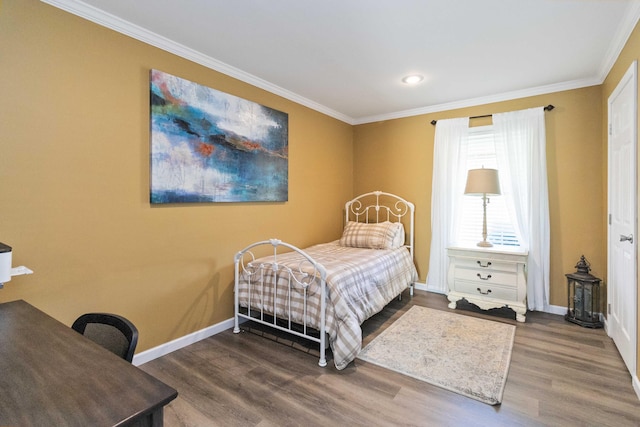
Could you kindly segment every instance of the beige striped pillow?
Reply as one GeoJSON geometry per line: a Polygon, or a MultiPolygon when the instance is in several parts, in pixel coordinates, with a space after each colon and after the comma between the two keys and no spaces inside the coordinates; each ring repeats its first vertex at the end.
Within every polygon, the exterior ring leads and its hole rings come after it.
{"type": "MultiPolygon", "coordinates": [[[[393,223],[389,221],[378,223],[365,223],[349,221],[344,229],[343,234],[339,242],[341,246],[374,249],[391,249],[397,247],[397,243],[399,239],[398,233],[405,234],[401,231],[403,227],[401,223],[393,223]]],[[[404,236],[402,236],[402,243],[404,243],[404,236]]]]}

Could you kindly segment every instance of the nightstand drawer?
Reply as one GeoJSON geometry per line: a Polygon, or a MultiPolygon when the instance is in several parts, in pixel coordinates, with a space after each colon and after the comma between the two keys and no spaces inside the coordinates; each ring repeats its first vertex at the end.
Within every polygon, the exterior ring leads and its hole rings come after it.
{"type": "Polygon", "coordinates": [[[458,267],[463,268],[486,270],[490,270],[497,271],[495,270],[517,273],[517,263],[500,260],[493,260],[482,258],[474,258],[460,257],[456,259],[456,263],[458,267]]]}
{"type": "Polygon", "coordinates": [[[486,283],[488,284],[482,284],[477,282],[472,282],[461,280],[456,280],[454,286],[456,291],[459,292],[476,296],[482,298],[491,298],[516,302],[517,300],[517,289],[514,287],[506,287],[494,284],[486,283]]]}
{"type": "Polygon", "coordinates": [[[517,321],[524,322],[527,309],[527,252],[504,249],[463,247],[451,247],[446,250],[449,257],[449,266],[447,275],[449,308],[455,309],[459,300],[464,299],[483,310],[494,308],[508,307],[515,312],[517,321]]]}
{"type": "Polygon", "coordinates": [[[517,281],[516,275],[516,271],[510,272],[489,269],[483,270],[475,268],[472,269],[468,268],[456,268],[455,272],[454,279],[458,280],[459,279],[467,281],[471,281],[485,285],[498,284],[510,286],[515,289],[517,281]]]}

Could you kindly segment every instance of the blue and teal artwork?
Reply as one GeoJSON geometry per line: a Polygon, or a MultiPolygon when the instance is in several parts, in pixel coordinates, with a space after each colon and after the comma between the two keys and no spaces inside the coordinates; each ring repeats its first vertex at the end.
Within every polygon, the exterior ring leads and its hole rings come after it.
{"type": "Polygon", "coordinates": [[[288,114],[177,77],[157,70],[151,70],[151,181],[150,198],[152,203],[237,202],[282,202],[288,200],[288,114]]]}

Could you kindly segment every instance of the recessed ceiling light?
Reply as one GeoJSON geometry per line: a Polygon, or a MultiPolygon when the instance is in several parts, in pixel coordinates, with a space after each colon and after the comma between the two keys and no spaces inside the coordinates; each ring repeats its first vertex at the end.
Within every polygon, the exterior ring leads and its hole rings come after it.
{"type": "Polygon", "coordinates": [[[425,78],[421,75],[416,74],[414,75],[409,75],[403,78],[402,81],[407,84],[412,85],[416,84],[422,81],[425,78]]]}

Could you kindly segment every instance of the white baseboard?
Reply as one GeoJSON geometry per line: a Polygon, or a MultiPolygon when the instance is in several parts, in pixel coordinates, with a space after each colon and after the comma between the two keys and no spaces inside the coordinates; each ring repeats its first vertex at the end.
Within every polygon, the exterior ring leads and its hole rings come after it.
{"type": "Polygon", "coordinates": [[[547,313],[559,315],[563,315],[564,316],[567,312],[567,307],[563,306],[547,305],[543,311],[542,309],[542,311],[547,313]]]}
{"type": "Polygon", "coordinates": [[[132,362],[133,365],[138,366],[155,359],[187,346],[214,335],[234,327],[234,317],[218,323],[174,340],[134,355],[132,362]]]}
{"type": "Polygon", "coordinates": [[[430,288],[428,284],[424,283],[416,282],[414,284],[414,288],[418,290],[421,290],[429,292],[441,294],[446,295],[446,292],[442,291],[438,289],[434,289],[430,288]]]}
{"type": "MultiPolygon", "coordinates": [[[[182,348],[234,327],[234,317],[184,336],[134,355],[132,362],[133,365],[138,366],[182,348]]],[[[415,289],[428,291],[427,284],[415,283],[415,289]]]]}
{"type": "MultiPolygon", "coordinates": [[[[138,366],[182,348],[219,333],[234,327],[234,319],[233,317],[216,324],[145,351],[135,355],[132,362],[134,366],[138,366]]],[[[565,315],[567,307],[548,305],[543,312],[560,315],[565,315]]],[[[640,400],[640,381],[637,375],[632,375],[632,384],[637,396],[640,400]]],[[[414,285],[415,289],[442,294],[444,293],[437,291],[430,291],[426,284],[416,282],[414,285]]],[[[605,320],[605,331],[607,325],[605,320]]]]}
{"type": "MultiPolygon", "coordinates": [[[[136,366],[138,366],[199,341],[234,327],[234,317],[176,339],[167,343],[158,346],[134,355],[132,363],[136,366]]],[[[566,314],[566,307],[554,306],[549,305],[545,308],[544,312],[562,315],[566,314]]],[[[427,284],[418,282],[414,283],[414,289],[441,294],[445,293],[438,291],[430,290],[427,284]]],[[[634,377],[634,387],[639,394],[640,386],[637,377],[634,377]]]]}

